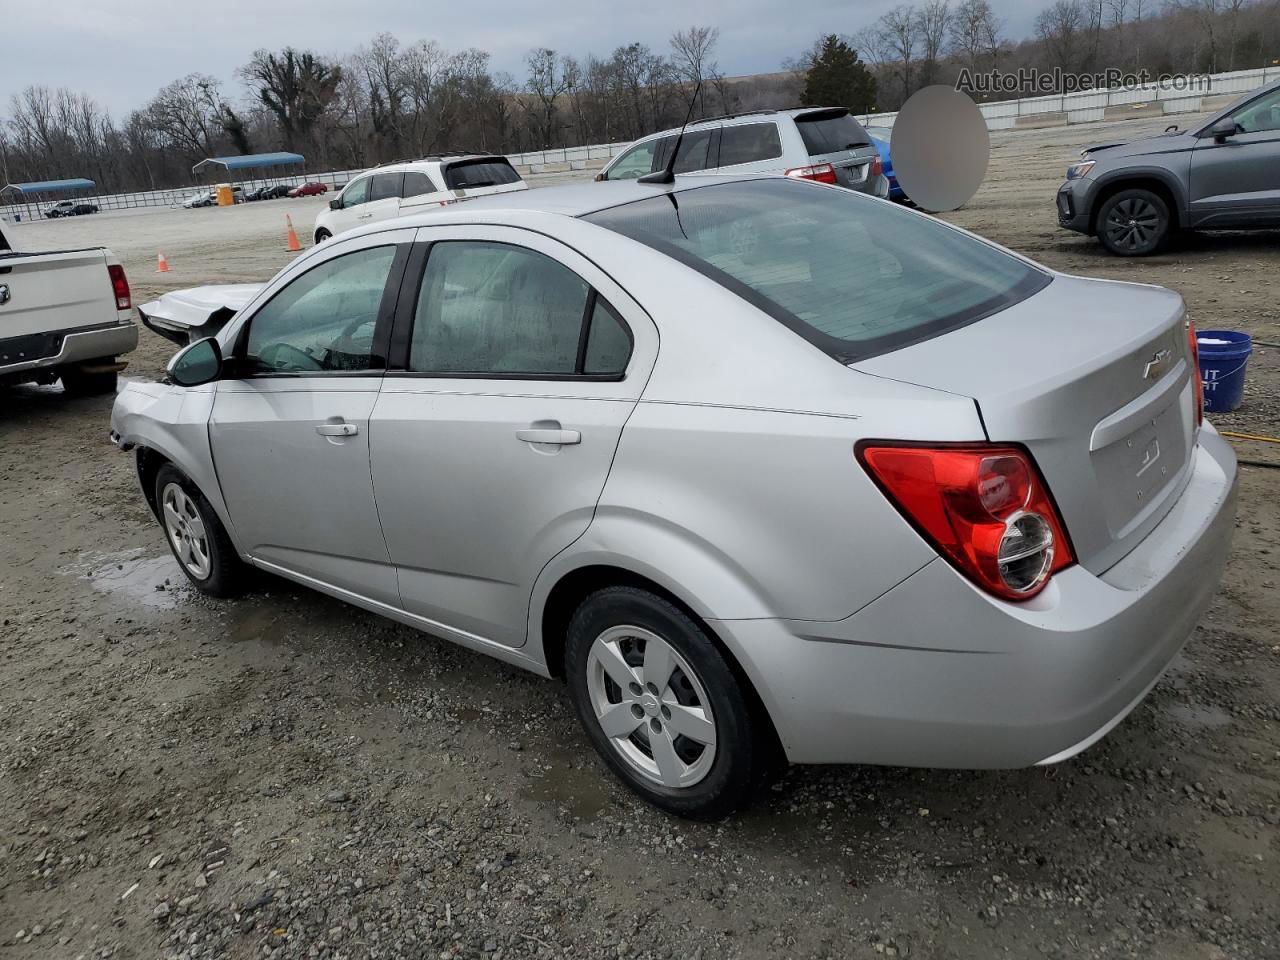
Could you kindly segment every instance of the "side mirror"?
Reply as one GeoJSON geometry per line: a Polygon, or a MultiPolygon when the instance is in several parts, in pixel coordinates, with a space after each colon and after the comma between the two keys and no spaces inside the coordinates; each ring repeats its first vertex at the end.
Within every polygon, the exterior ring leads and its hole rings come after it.
{"type": "Polygon", "coordinates": [[[1209,132],[1213,137],[1216,143],[1222,144],[1230,137],[1236,134],[1238,130],[1238,126],[1236,122],[1233,118],[1228,117],[1218,121],[1210,128],[1209,132]]]}
{"type": "Polygon", "coordinates": [[[331,210],[336,210],[341,209],[342,206],[340,198],[334,198],[329,201],[328,205],[331,210]]]}
{"type": "Polygon", "coordinates": [[[166,372],[170,380],[179,386],[192,387],[211,382],[218,379],[224,365],[220,347],[214,338],[204,338],[193,343],[177,353],[167,365],[166,372]]]}
{"type": "Polygon", "coordinates": [[[598,173],[593,177],[594,181],[599,182],[604,182],[606,178],[604,173],[598,173]]]}

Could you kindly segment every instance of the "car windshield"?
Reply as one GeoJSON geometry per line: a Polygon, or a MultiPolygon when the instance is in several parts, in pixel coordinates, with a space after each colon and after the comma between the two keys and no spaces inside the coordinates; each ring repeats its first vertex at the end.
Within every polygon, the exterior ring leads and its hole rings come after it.
{"type": "Polygon", "coordinates": [[[631,237],[690,266],[733,291],[842,362],[851,362],[924,340],[988,316],[1026,298],[1050,282],[1049,275],[999,249],[929,217],[845,190],[779,178],[715,184],[661,195],[588,214],[584,219],[631,237]]]}

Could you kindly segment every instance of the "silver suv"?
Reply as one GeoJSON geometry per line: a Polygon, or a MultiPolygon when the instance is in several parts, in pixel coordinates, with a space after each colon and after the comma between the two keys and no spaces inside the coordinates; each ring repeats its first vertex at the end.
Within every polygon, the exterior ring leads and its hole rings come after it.
{"type": "MultiPolygon", "coordinates": [[[[836,185],[883,198],[888,195],[889,183],[882,171],[880,157],[871,137],[847,109],[839,107],[807,107],[778,111],[756,111],[702,120],[687,126],[672,172],[775,173],[836,185]]],[[[638,140],[597,175],[596,180],[630,180],[664,168],[680,131],[672,128],[638,140]]]]}

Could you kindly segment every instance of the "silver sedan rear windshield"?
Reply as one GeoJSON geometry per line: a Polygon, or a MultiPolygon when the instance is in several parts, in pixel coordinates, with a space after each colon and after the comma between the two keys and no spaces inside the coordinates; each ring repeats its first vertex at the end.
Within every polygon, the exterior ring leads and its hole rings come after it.
{"type": "Polygon", "coordinates": [[[584,219],[626,235],[665,253],[719,282],[842,362],[848,363],[930,338],[998,312],[1036,292],[1051,281],[1049,275],[1004,252],[941,223],[878,200],[835,188],[779,178],[722,183],[658,195],[586,215],[584,219]]]}

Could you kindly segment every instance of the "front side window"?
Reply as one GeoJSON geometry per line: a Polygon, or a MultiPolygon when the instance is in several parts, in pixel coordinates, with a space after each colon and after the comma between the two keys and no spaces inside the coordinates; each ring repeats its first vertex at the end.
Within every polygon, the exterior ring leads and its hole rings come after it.
{"type": "Polygon", "coordinates": [[[1235,113],[1233,117],[1242,133],[1249,133],[1280,130],[1280,88],[1261,97],[1235,113]]]}
{"type": "Polygon", "coordinates": [[[557,261],[538,252],[510,244],[485,241],[444,241],[432,245],[417,303],[408,364],[409,370],[440,375],[503,376],[571,376],[589,374],[621,375],[630,352],[630,338],[621,322],[581,277],[557,261]],[[627,344],[624,351],[618,345],[619,331],[627,344]],[[595,354],[590,353],[591,339],[596,339],[595,354]],[[584,370],[589,355],[594,369],[584,370]],[[604,310],[597,320],[597,307],[604,310]]]}
{"type": "Polygon", "coordinates": [[[395,255],[395,246],[382,246],[338,256],[319,265],[289,283],[250,319],[243,358],[247,374],[304,374],[376,370],[385,368],[385,358],[374,354],[374,337],[379,311],[395,255]]]}
{"type": "Polygon", "coordinates": [[[368,194],[372,177],[364,177],[353,181],[342,194],[341,205],[343,209],[350,208],[365,203],[369,198],[368,194]]]}
{"type": "Polygon", "coordinates": [[[1049,276],[1011,255],[930,218],[844,190],[778,178],[712,185],[637,201],[591,214],[583,218],[649,245],[713,279],[842,362],[850,362],[923,340],[987,316],[1026,298],[1051,281],[1049,276]]]}
{"type": "Polygon", "coordinates": [[[782,156],[782,147],[777,125],[773,122],[725,126],[722,130],[718,166],[723,167],[746,163],[775,159],[782,156]]]}
{"type": "Polygon", "coordinates": [[[407,198],[424,195],[436,192],[436,188],[429,176],[421,172],[409,171],[404,174],[401,196],[407,198]]]}
{"type": "Polygon", "coordinates": [[[635,179],[654,171],[654,156],[659,140],[651,140],[640,144],[621,155],[606,175],[608,180],[622,180],[635,179]]]}
{"type": "Polygon", "coordinates": [[[403,175],[399,173],[386,173],[373,176],[369,196],[370,202],[399,197],[403,175]]]}

